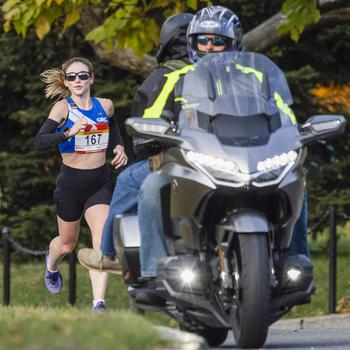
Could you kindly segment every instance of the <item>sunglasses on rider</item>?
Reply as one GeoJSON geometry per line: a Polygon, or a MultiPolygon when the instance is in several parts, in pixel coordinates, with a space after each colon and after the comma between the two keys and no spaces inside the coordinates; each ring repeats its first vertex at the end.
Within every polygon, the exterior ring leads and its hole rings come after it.
{"type": "Polygon", "coordinates": [[[75,81],[77,76],[81,80],[87,80],[91,77],[91,73],[86,71],[82,71],[77,73],[76,72],[72,72],[65,74],[65,79],[68,81],[75,81]]]}
{"type": "Polygon", "coordinates": [[[227,40],[227,38],[223,37],[209,37],[205,35],[198,35],[197,38],[197,43],[202,45],[206,45],[210,42],[209,41],[215,46],[222,46],[226,44],[227,40]]]}

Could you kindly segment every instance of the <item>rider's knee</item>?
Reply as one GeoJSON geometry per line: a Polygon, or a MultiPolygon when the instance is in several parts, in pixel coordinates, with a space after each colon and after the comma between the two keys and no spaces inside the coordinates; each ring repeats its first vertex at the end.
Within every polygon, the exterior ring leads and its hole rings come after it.
{"type": "Polygon", "coordinates": [[[141,186],[140,197],[148,201],[148,200],[152,201],[156,198],[158,199],[160,196],[160,192],[162,188],[167,182],[167,178],[163,175],[156,173],[150,173],[152,174],[148,175],[141,186]]]}

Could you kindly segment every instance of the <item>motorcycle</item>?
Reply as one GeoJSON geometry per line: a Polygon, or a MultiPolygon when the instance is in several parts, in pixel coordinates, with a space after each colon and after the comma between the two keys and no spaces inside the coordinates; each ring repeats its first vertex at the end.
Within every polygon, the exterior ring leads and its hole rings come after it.
{"type": "Polygon", "coordinates": [[[298,125],[290,108],[292,97],[283,72],[264,55],[245,52],[227,52],[206,56],[185,75],[177,99],[181,105],[177,120],[129,118],[126,123],[128,134],[158,142],[164,149],[164,159],[159,172],[171,177],[171,183],[162,192],[165,215],[169,220],[165,236],[169,256],[158,263],[156,293],[166,300],[166,306],[161,307],[138,304],[134,294],[141,288],[138,279],[140,275],[139,256],[140,238],[138,228],[137,216],[118,216],[115,220],[115,236],[116,248],[122,265],[124,280],[129,286],[129,296],[139,309],[164,311],[177,320],[181,329],[202,335],[210,345],[218,345],[225,341],[229,329],[232,329],[237,346],[243,348],[257,348],[264,345],[270,325],[296,305],[310,302],[314,291],[312,263],[306,255],[291,255],[289,248],[295,223],[300,214],[304,195],[305,175],[303,166],[307,153],[306,146],[319,140],[342,134],[345,129],[345,118],[339,115],[319,115],[311,117],[302,125],[298,125]]]}

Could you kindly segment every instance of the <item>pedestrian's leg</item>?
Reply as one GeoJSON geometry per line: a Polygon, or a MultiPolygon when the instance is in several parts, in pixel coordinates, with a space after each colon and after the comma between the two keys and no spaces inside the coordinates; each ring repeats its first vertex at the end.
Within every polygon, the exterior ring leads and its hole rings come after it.
{"type": "Polygon", "coordinates": [[[170,177],[156,173],[152,173],[146,178],[141,187],[138,203],[138,216],[141,242],[140,253],[141,277],[152,277],[156,276],[156,269],[160,259],[167,256],[167,253],[164,236],[162,211],[161,204],[161,188],[170,183],[170,177]]]}
{"type": "Polygon", "coordinates": [[[80,220],[72,222],[65,221],[58,217],[59,236],[55,237],[50,243],[48,256],[46,258],[46,267],[44,279],[46,287],[50,292],[55,294],[60,292],[62,287],[62,274],[58,271],[60,263],[64,256],[72,252],[76,244],[78,238],[79,230],[80,220]]]}
{"type": "Polygon", "coordinates": [[[310,255],[308,247],[307,236],[308,214],[308,209],[307,192],[305,189],[303,203],[300,215],[294,227],[292,239],[291,244],[291,253],[294,255],[299,254],[303,254],[310,257],[310,255]]]}
{"type": "Polygon", "coordinates": [[[59,236],[57,236],[50,242],[49,249],[49,258],[47,262],[47,266],[49,271],[53,272],[59,270],[59,265],[61,261],[67,254],[71,253],[74,249],[79,236],[80,220],[72,222],[68,222],[63,220],[57,216],[58,227],[59,231],[59,236]]]}
{"type": "MultiPolygon", "coordinates": [[[[108,205],[103,204],[99,204],[88,208],[85,212],[85,218],[87,222],[91,232],[92,236],[92,244],[94,249],[99,249],[101,242],[101,238],[104,224],[108,215],[108,205]]],[[[108,273],[89,270],[92,287],[94,301],[104,300],[108,279],[108,273]]]]}

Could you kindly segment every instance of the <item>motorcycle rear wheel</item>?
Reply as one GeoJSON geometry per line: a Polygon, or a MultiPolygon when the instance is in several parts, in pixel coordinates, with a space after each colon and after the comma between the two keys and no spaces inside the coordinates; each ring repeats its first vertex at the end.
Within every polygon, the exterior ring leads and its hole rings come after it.
{"type": "Polygon", "coordinates": [[[261,234],[243,234],[237,235],[233,249],[232,265],[235,284],[235,297],[232,303],[231,309],[232,319],[232,328],[235,341],[237,346],[241,348],[259,348],[263,346],[267,337],[269,322],[270,286],[270,269],[268,249],[267,235],[261,234]]]}

